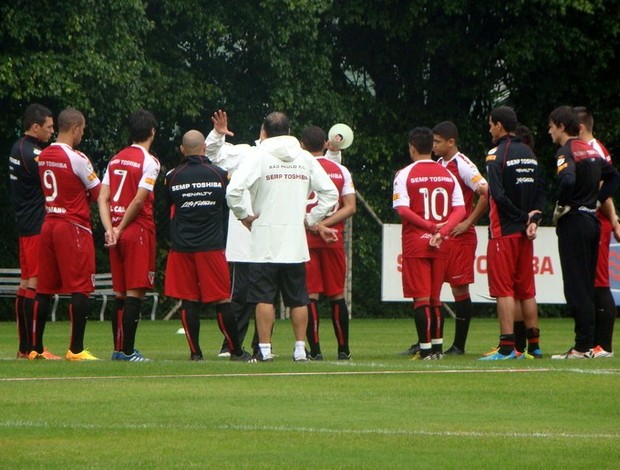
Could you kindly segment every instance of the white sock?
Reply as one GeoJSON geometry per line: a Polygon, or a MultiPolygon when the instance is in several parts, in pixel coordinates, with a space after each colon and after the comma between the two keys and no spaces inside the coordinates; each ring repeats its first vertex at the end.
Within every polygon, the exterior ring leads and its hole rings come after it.
{"type": "Polygon", "coordinates": [[[303,341],[296,341],[295,344],[294,352],[294,356],[295,358],[306,357],[305,346],[305,342],[303,341]]]}
{"type": "Polygon", "coordinates": [[[259,343],[259,347],[261,354],[264,358],[267,358],[271,356],[271,343],[259,343]]]}

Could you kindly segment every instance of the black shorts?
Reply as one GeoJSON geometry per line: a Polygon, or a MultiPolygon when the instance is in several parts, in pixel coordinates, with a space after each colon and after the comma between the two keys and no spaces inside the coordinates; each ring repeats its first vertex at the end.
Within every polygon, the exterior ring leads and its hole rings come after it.
{"type": "Polygon", "coordinates": [[[249,285],[247,301],[250,303],[268,303],[272,304],[278,290],[280,289],[286,307],[293,308],[307,305],[309,301],[306,285],[306,278],[305,263],[295,263],[291,264],[277,263],[251,263],[249,271],[249,285]]]}

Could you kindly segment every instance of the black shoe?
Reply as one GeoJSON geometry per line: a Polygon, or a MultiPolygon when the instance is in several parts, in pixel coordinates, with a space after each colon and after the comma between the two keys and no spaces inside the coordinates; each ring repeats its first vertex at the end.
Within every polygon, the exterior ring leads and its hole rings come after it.
{"type": "Polygon", "coordinates": [[[190,360],[193,361],[203,361],[203,355],[201,354],[191,354],[190,356],[190,360]]]}
{"type": "Polygon", "coordinates": [[[466,353],[464,352],[466,351],[462,350],[454,345],[452,345],[449,349],[444,352],[444,355],[463,355],[466,353]]]}
{"type": "Polygon", "coordinates": [[[351,355],[350,353],[340,352],[338,354],[338,360],[349,360],[351,359],[351,355]]]}
{"type": "Polygon", "coordinates": [[[241,355],[237,356],[235,355],[231,355],[230,357],[230,361],[243,362],[257,362],[256,358],[255,358],[246,351],[244,350],[241,355]]]}
{"type": "Polygon", "coordinates": [[[319,353],[313,355],[310,351],[306,349],[306,355],[308,360],[311,361],[323,361],[323,357],[322,353],[319,352],[319,353]]]}
{"type": "Polygon", "coordinates": [[[416,344],[412,344],[409,349],[398,354],[403,355],[413,356],[416,355],[420,350],[420,348],[419,343],[414,343],[416,344]]]}

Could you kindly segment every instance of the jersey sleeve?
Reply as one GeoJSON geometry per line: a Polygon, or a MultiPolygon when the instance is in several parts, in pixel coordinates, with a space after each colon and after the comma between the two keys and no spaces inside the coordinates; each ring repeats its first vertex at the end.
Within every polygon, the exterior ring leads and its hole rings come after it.
{"type": "Polygon", "coordinates": [[[76,152],[70,155],[71,164],[74,172],[84,185],[86,189],[91,189],[100,184],[100,180],[95,172],[91,162],[86,155],[80,152],[76,152]]]}
{"type": "Polygon", "coordinates": [[[139,188],[143,188],[149,191],[153,191],[155,183],[159,174],[160,169],[160,165],[158,161],[150,155],[149,157],[145,159],[143,167],[143,172],[142,177],[138,185],[139,188]]]}
{"type": "Polygon", "coordinates": [[[473,191],[476,193],[481,186],[487,185],[487,182],[481,174],[475,164],[466,156],[461,154],[458,166],[459,175],[464,184],[473,191]]]}
{"type": "Polygon", "coordinates": [[[349,170],[345,167],[343,165],[339,165],[342,172],[343,176],[344,183],[341,192],[341,196],[345,196],[351,194],[355,194],[355,189],[351,174],[349,170]]]}
{"type": "Polygon", "coordinates": [[[393,184],[393,188],[392,203],[394,209],[399,206],[403,206],[410,207],[410,200],[409,195],[407,189],[407,176],[409,172],[409,166],[396,174],[393,184]]]}

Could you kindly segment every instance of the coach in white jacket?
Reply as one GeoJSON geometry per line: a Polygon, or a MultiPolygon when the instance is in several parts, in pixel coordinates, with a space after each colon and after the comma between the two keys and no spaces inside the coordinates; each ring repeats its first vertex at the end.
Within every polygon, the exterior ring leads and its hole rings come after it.
{"type": "Polygon", "coordinates": [[[280,287],[285,305],[290,308],[295,340],[294,361],[306,361],[305,340],[308,297],[305,284],[305,262],[310,260],[305,229],[317,230],[326,240],[335,235],[332,230],[319,224],[326,214],[337,202],[338,192],[328,175],[312,155],[301,148],[299,141],[289,134],[290,128],[288,117],[281,112],[273,112],[266,117],[261,128],[261,142],[257,147],[247,150],[257,153],[250,158],[245,158],[233,174],[227,190],[228,205],[235,215],[252,233],[252,247],[248,301],[257,304],[256,319],[259,341],[259,360],[271,360],[271,332],[275,317],[273,302],[276,290],[280,287]],[[307,197],[313,190],[318,197],[318,204],[306,215],[307,197]],[[251,208],[243,198],[244,190],[249,190],[251,197],[251,208]]]}

